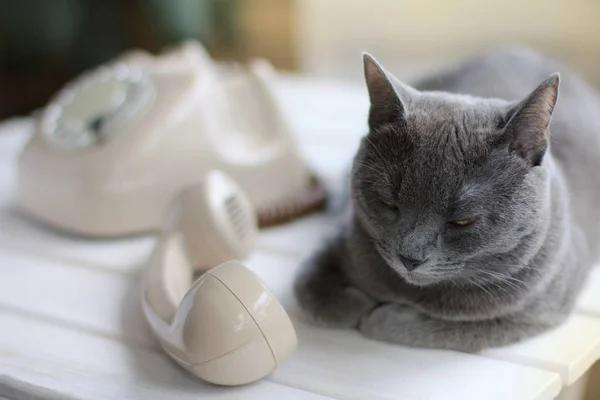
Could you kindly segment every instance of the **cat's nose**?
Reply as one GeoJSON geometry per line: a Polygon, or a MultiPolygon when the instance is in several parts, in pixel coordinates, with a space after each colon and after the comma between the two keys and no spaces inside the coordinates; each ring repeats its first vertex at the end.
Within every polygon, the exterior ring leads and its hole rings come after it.
{"type": "Polygon", "coordinates": [[[402,261],[404,265],[407,270],[412,271],[424,263],[427,260],[419,260],[407,257],[400,254],[398,254],[398,258],[402,261]]]}

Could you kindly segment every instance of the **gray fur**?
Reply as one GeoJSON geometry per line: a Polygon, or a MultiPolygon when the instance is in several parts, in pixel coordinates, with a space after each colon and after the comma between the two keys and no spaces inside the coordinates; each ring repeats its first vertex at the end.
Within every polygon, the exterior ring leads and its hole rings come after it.
{"type": "Polygon", "coordinates": [[[508,344],[537,334],[560,324],[570,313],[589,268],[598,256],[600,181],[600,96],[555,60],[527,50],[502,50],[477,58],[416,84],[415,89],[398,81],[366,54],[365,72],[371,103],[368,135],[363,139],[351,171],[353,218],[333,241],[313,256],[297,278],[295,292],[304,314],[315,323],[332,327],[357,328],[368,337],[407,345],[472,351],[508,344]],[[423,262],[412,271],[406,268],[400,256],[423,262]],[[458,226],[451,222],[476,218],[470,226],[458,226]]]}

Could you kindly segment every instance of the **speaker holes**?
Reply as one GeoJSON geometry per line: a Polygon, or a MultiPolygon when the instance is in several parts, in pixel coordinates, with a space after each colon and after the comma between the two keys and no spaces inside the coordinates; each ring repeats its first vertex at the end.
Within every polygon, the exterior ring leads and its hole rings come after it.
{"type": "Polygon", "coordinates": [[[243,240],[246,236],[248,232],[248,228],[249,222],[246,217],[241,206],[238,198],[234,195],[229,195],[225,200],[225,207],[230,220],[232,224],[234,230],[239,239],[243,240]]]}

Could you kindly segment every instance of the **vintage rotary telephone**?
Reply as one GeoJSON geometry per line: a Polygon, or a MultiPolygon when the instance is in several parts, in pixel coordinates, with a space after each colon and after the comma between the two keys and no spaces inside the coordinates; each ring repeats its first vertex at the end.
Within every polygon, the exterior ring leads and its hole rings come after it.
{"type": "Polygon", "coordinates": [[[173,197],[185,187],[198,181],[210,170],[216,168],[230,175],[244,190],[257,212],[260,226],[276,224],[324,205],[324,191],[300,156],[290,127],[273,92],[274,71],[266,61],[254,61],[248,67],[224,66],[214,63],[199,43],[190,41],[155,56],[141,51],[132,51],[76,79],[59,92],[42,111],[34,134],[20,158],[18,182],[18,204],[25,213],[58,229],[81,235],[104,237],[141,233],[160,229],[162,217],[173,197]]]}

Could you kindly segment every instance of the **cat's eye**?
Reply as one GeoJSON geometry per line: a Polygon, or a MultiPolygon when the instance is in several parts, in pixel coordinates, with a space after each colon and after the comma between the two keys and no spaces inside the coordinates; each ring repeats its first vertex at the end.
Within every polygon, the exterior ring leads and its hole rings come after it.
{"type": "Polygon", "coordinates": [[[475,222],[476,219],[475,218],[471,218],[469,219],[465,219],[452,221],[451,224],[455,226],[461,227],[465,227],[471,225],[475,222]]]}
{"type": "Polygon", "coordinates": [[[397,208],[393,203],[383,200],[380,200],[381,204],[385,207],[394,210],[398,209],[397,208]]]}

